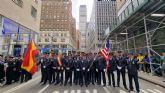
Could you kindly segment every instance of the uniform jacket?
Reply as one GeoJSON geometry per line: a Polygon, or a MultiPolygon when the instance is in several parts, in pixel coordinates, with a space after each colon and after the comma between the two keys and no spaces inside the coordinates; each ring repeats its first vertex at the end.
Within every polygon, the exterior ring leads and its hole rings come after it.
{"type": "Polygon", "coordinates": [[[100,70],[104,70],[106,67],[106,61],[103,57],[99,57],[97,60],[96,65],[96,69],[100,70]]]}
{"type": "Polygon", "coordinates": [[[137,75],[138,71],[138,63],[137,65],[138,61],[135,57],[134,59],[128,59],[127,64],[128,74],[133,75],[137,75]]]}
{"type": "MultiPolygon", "coordinates": [[[[117,57],[116,63],[117,65],[117,67],[122,67],[121,68],[120,70],[124,70],[127,64],[127,61],[125,57],[121,56],[122,57],[117,57]]],[[[117,68],[117,69],[118,69],[118,68],[117,68]]]]}

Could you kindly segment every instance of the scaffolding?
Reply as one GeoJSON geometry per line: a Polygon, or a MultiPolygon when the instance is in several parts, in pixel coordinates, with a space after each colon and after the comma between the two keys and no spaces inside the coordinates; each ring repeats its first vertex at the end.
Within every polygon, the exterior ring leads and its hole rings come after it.
{"type": "MultiPolygon", "coordinates": [[[[162,0],[149,0],[145,5],[140,7],[135,13],[130,16],[125,20],[113,29],[111,31],[107,37],[108,38],[113,42],[111,45],[111,50],[114,51],[122,51],[126,53],[132,53],[136,54],[141,53],[150,55],[149,56],[150,58],[151,54],[153,54],[158,55],[156,56],[160,57],[162,52],[165,51],[165,16],[152,16],[152,14],[164,14],[165,8],[165,2],[162,0]]],[[[153,71],[158,69],[159,68],[152,70],[152,68],[151,69],[151,73],[153,73],[153,71]]],[[[152,64],[156,64],[150,62],[150,68],[152,64]]]]}

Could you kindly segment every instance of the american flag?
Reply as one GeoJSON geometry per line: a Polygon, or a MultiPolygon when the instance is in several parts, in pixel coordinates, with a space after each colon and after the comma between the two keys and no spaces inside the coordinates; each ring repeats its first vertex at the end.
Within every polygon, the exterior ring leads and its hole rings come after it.
{"type": "Polygon", "coordinates": [[[103,56],[106,60],[109,60],[108,52],[110,47],[109,40],[110,39],[107,39],[105,44],[105,48],[101,49],[101,52],[103,56]]]}

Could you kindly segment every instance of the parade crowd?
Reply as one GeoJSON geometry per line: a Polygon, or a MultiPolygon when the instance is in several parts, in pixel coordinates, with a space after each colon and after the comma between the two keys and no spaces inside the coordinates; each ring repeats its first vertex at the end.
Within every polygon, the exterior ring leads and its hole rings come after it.
{"type": "Polygon", "coordinates": [[[20,83],[26,82],[32,78],[32,75],[23,69],[21,67],[22,61],[23,61],[20,55],[16,57],[11,56],[7,57],[6,56],[3,60],[3,55],[0,55],[0,86],[7,85],[9,85],[15,82],[19,83],[17,82],[21,82],[20,83]]]}
{"type": "Polygon", "coordinates": [[[136,89],[137,93],[141,92],[140,91],[139,89],[138,74],[138,61],[137,56],[133,56],[133,54],[124,55],[122,52],[118,52],[117,54],[109,53],[109,61],[106,61],[104,57],[103,57],[101,53],[97,54],[91,54],[93,53],[85,54],[85,53],[78,55],[71,55],[73,54],[68,55],[68,56],[64,54],[64,55],[51,54],[51,56],[49,53],[45,55],[41,56],[39,63],[40,65],[41,63],[41,76],[42,74],[41,81],[41,82],[44,86],[47,82],[50,84],[58,85],[58,84],[66,86],[68,83],[71,87],[73,84],[81,86],[81,87],[84,86],[88,87],[89,84],[96,85],[101,85],[105,86],[107,85],[115,87],[120,87],[120,77],[122,77],[122,79],[123,85],[126,90],[133,91],[133,86],[132,81],[134,80],[136,87],[136,89]],[[128,72],[129,84],[129,90],[126,83],[126,68],[128,72]],[[115,76],[115,72],[117,72],[117,85],[116,83],[115,76]]]}
{"type": "MultiPolygon", "coordinates": [[[[142,52],[137,55],[133,55],[132,53],[126,54],[125,54],[120,51],[116,53],[109,53],[109,59],[108,61],[103,57],[101,53],[93,53],[95,54],[90,53],[86,54],[87,53],[76,54],[78,55],[72,54],[65,55],[67,54],[65,54],[45,53],[40,56],[38,62],[37,61],[37,66],[39,66],[41,70],[41,79],[40,84],[41,82],[43,86],[44,85],[48,82],[49,84],[60,85],[64,85],[64,86],[68,85],[72,86],[72,84],[82,86],[80,87],[84,86],[88,87],[90,84],[95,85],[100,85],[107,86],[107,85],[115,87],[120,87],[120,77],[122,77],[122,82],[125,89],[129,91],[133,91],[134,90],[133,85],[133,81],[134,81],[137,93],[141,92],[140,91],[139,86],[138,75],[138,71],[143,71],[147,73],[151,73],[151,68],[149,62],[157,59],[155,58],[149,58],[148,55],[143,56],[142,52]],[[128,77],[129,85],[126,84],[126,77],[128,77]],[[128,75],[125,74],[128,73],[128,75]]],[[[21,56],[15,57],[10,57],[6,59],[3,60],[3,56],[1,54],[0,56],[0,83],[2,84],[4,81],[6,85],[8,85],[14,82],[26,82],[32,78],[32,75],[27,72],[21,68],[22,61],[21,56]]],[[[162,67],[164,66],[165,62],[165,57],[161,56],[161,62],[162,67]]],[[[158,69],[156,73],[159,75],[162,75],[158,69]]]]}

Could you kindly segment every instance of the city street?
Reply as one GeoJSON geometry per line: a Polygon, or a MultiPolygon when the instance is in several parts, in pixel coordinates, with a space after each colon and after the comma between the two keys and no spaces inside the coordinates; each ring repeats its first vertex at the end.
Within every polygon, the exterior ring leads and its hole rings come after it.
{"type": "MultiPolygon", "coordinates": [[[[116,88],[108,86],[105,87],[96,85],[95,86],[91,85],[87,87],[83,86],[84,87],[76,86],[74,85],[70,87],[71,86],[61,86],[59,85],[55,86],[52,84],[53,85],[48,85],[48,84],[43,86],[39,83],[40,81],[40,75],[38,72],[33,78],[32,80],[26,83],[21,84],[17,83],[7,86],[1,87],[0,89],[0,93],[128,93],[122,86],[122,81],[121,84],[121,88],[116,87],[116,88]]],[[[164,93],[165,89],[161,87],[156,85],[143,80],[141,80],[139,79],[141,91],[141,93],[164,93]]],[[[134,93],[136,92],[132,92],[130,93],[134,93]]],[[[128,87],[128,84],[127,85],[128,87]]]]}

